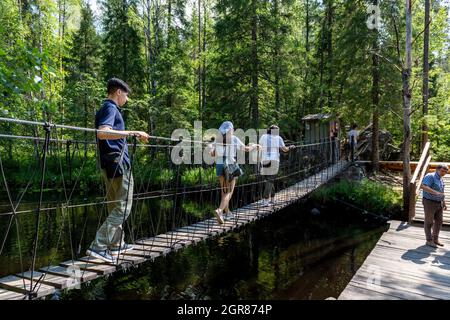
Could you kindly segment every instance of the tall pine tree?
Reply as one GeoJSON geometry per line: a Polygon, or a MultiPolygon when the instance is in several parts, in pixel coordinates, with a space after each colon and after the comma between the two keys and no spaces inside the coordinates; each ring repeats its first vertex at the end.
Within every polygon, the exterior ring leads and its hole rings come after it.
{"type": "Polygon", "coordinates": [[[118,77],[127,82],[136,94],[142,93],[144,89],[144,84],[142,80],[144,78],[143,67],[143,58],[142,35],[138,27],[138,23],[137,0],[105,0],[102,2],[103,8],[103,47],[102,49],[104,78],[118,77]]]}
{"type": "Polygon", "coordinates": [[[101,40],[95,29],[93,12],[88,4],[84,4],[81,10],[81,20],[79,30],[73,35],[68,65],[69,71],[66,80],[66,96],[70,102],[69,115],[70,113],[70,121],[81,123],[85,127],[93,127],[95,109],[98,108],[99,101],[104,95],[104,87],[103,83],[99,77],[101,69],[101,40]]]}

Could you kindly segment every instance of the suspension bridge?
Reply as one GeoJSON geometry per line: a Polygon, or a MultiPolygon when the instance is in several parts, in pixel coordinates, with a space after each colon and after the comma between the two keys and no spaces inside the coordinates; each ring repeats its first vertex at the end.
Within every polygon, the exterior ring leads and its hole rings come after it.
{"type": "Polygon", "coordinates": [[[300,200],[335,177],[349,166],[348,162],[339,160],[338,142],[330,139],[311,144],[292,143],[297,147],[281,160],[279,175],[272,177],[277,191],[273,202],[267,206],[261,199],[266,176],[260,176],[257,165],[243,164],[244,174],[237,184],[232,204],[235,208],[224,224],[218,224],[211,211],[219,202],[221,193],[212,166],[188,164],[173,164],[170,158],[170,150],[181,140],[162,137],[152,137],[153,141],[162,140],[162,144],[138,145],[135,140],[131,145],[132,167],[135,183],[132,214],[126,224],[130,239],[134,244],[134,249],[120,254],[116,263],[109,263],[83,254],[93,237],[93,233],[104,219],[108,202],[101,187],[96,187],[95,181],[101,181],[98,175],[94,175],[94,181],[82,182],[86,175],[97,172],[96,161],[98,157],[95,138],[88,141],[88,135],[96,135],[96,130],[28,121],[1,118],[2,132],[0,137],[4,142],[0,151],[0,166],[7,205],[1,206],[0,217],[5,222],[0,225],[4,228],[0,257],[10,246],[17,250],[15,262],[11,264],[11,273],[0,278],[0,299],[33,299],[46,297],[60,290],[76,288],[81,284],[145,262],[234,230],[279,211],[300,200]],[[21,202],[34,186],[38,186],[37,201],[30,206],[21,202]],[[94,200],[77,201],[74,195],[81,190],[96,194],[94,200]],[[34,155],[32,159],[20,164],[13,159],[25,153],[34,155]],[[24,227],[34,230],[31,237],[21,237],[24,227]],[[14,180],[13,173],[22,172],[23,181],[14,180]],[[78,222],[76,217],[81,211],[84,215],[78,222]],[[190,208],[185,205],[190,202],[198,205],[190,208]],[[156,208],[151,207],[154,201],[160,201],[156,208]],[[40,258],[39,254],[47,252],[46,258],[40,258]],[[45,188],[61,192],[48,192],[45,188]],[[19,191],[15,196],[13,189],[19,191]],[[52,238],[58,239],[50,244],[52,238]]]}

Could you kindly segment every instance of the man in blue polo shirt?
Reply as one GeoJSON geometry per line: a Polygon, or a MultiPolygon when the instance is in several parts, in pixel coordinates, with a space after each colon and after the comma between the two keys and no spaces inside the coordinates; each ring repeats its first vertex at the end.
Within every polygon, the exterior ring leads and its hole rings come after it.
{"type": "Polygon", "coordinates": [[[426,238],[426,245],[436,248],[438,246],[444,246],[439,240],[439,233],[442,226],[443,218],[443,211],[447,209],[445,202],[444,184],[442,178],[448,171],[448,166],[441,164],[436,167],[436,172],[427,174],[422,181],[421,187],[423,190],[423,203],[425,215],[424,227],[426,238]],[[431,229],[433,229],[433,233],[431,233],[431,229]]]}
{"type": "Polygon", "coordinates": [[[124,242],[124,232],[122,226],[128,217],[131,211],[133,196],[133,177],[131,171],[131,166],[126,137],[133,136],[144,142],[148,142],[149,135],[141,131],[126,131],[120,108],[128,101],[128,95],[131,91],[128,85],[120,79],[114,78],[107,81],[108,96],[96,114],[95,123],[96,128],[100,130],[97,134],[102,175],[106,185],[108,216],[98,231],[94,240],[87,251],[87,255],[112,263],[116,263],[116,257],[121,253],[131,250],[133,246],[124,242]]]}

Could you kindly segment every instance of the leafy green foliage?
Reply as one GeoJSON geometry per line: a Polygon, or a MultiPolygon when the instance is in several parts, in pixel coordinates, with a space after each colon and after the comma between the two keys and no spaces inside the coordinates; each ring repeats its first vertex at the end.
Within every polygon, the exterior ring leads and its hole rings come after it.
{"type": "Polygon", "coordinates": [[[394,190],[390,187],[384,185],[364,178],[361,182],[342,180],[337,183],[322,188],[313,193],[312,197],[316,200],[322,202],[344,201],[367,211],[382,215],[393,213],[401,207],[402,201],[402,196],[401,192],[394,190]]]}
{"type": "Polygon", "coordinates": [[[184,185],[191,186],[203,184],[203,185],[208,184],[212,184],[216,183],[217,178],[216,176],[215,167],[210,167],[205,169],[201,168],[196,168],[190,169],[186,171],[182,174],[181,180],[184,185]]]}
{"type": "MultiPolygon", "coordinates": [[[[105,96],[105,80],[113,75],[128,81],[133,90],[124,112],[127,129],[143,130],[159,136],[169,136],[175,128],[192,129],[194,120],[202,119],[204,128],[218,127],[223,120],[233,120],[236,126],[245,129],[252,127],[263,128],[273,123],[279,124],[283,137],[298,141],[302,136],[302,116],[310,113],[330,112],[340,115],[342,126],[356,121],[362,128],[372,120],[372,46],[375,41],[379,46],[380,102],[379,106],[381,129],[391,131],[398,146],[402,140],[402,107],[400,61],[403,56],[404,1],[380,2],[382,26],[377,33],[367,28],[367,7],[372,1],[316,0],[202,0],[194,5],[184,0],[143,1],[133,0],[103,0],[100,11],[94,14],[88,4],[79,0],[34,0],[24,1],[2,0],[0,7],[0,116],[30,120],[49,121],[84,127],[93,127],[95,114],[105,96]]],[[[413,158],[419,155],[422,120],[427,119],[434,161],[450,161],[450,83],[448,6],[441,0],[433,2],[431,17],[429,114],[423,118],[421,94],[424,9],[423,2],[414,2],[413,37],[413,112],[412,116],[413,158]]],[[[173,171],[144,152],[139,155],[142,165],[136,168],[142,178],[147,177],[154,187],[175,183],[173,171]]],[[[11,169],[34,162],[36,149],[30,145],[6,141],[1,152],[11,169]]],[[[42,128],[0,123],[0,133],[43,137],[42,128]]],[[[66,130],[57,137],[71,140],[93,140],[93,135],[66,130]]],[[[198,185],[200,173],[194,169],[183,173],[181,184],[198,185]]],[[[89,169],[82,186],[88,188],[96,177],[94,156],[89,156],[89,169]]],[[[17,185],[27,179],[23,171],[17,170],[17,185]]],[[[204,171],[206,180],[214,180],[213,168],[204,171]]],[[[247,173],[239,182],[251,182],[253,178],[247,173]]]]}

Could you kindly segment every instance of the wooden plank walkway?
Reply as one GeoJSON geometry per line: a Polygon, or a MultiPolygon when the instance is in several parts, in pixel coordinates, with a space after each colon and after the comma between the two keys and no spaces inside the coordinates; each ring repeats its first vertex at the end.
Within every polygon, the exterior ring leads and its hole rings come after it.
{"type": "MultiPolygon", "coordinates": [[[[423,222],[424,220],[424,211],[422,201],[422,191],[421,189],[415,208],[415,216],[413,220],[413,221],[418,222],[423,222]]],[[[444,180],[445,188],[445,192],[446,196],[445,197],[447,208],[449,208],[450,209],[450,175],[446,175],[443,179],[444,180]]],[[[448,211],[444,211],[444,225],[450,226],[450,210],[447,210],[448,211]]]]}
{"type": "Polygon", "coordinates": [[[450,231],[442,231],[440,239],[445,246],[434,249],[425,245],[425,238],[423,227],[398,221],[390,221],[390,229],[383,234],[372,251],[339,297],[340,300],[413,300],[418,299],[423,300],[450,299],[450,231]]]}
{"type": "MultiPolygon", "coordinates": [[[[148,261],[171,252],[210,238],[239,228],[251,222],[276,212],[299,200],[326,183],[349,166],[349,162],[341,161],[277,193],[274,199],[275,203],[268,206],[262,206],[261,200],[232,211],[234,217],[228,220],[223,224],[218,224],[215,218],[209,219],[162,234],[149,238],[136,241],[134,249],[119,256],[117,265],[105,263],[104,261],[86,256],[74,261],[70,260],[54,265],[41,268],[33,273],[33,290],[34,298],[41,298],[53,294],[56,290],[65,289],[71,289],[78,286],[82,283],[88,282],[121,269],[148,261]]],[[[30,290],[31,271],[5,277],[0,279],[0,300],[27,299],[27,294],[30,290]]]]}

